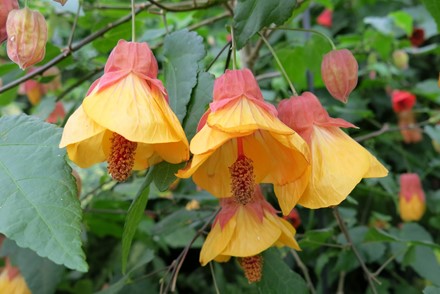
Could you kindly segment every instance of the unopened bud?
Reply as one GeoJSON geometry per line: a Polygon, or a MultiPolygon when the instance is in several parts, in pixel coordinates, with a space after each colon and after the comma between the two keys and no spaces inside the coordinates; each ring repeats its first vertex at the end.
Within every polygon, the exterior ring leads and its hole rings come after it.
{"type": "Polygon", "coordinates": [[[346,103],[349,95],[357,85],[358,77],[358,64],[352,53],[346,49],[340,50],[333,50],[324,56],[321,68],[322,77],[327,89],[333,97],[342,102],[346,103]]]}
{"type": "Polygon", "coordinates": [[[45,48],[47,40],[47,27],[46,22],[42,14],[37,11],[33,11],[25,7],[24,9],[12,10],[9,14],[6,25],[8,38],[7,45],[7,52],[10,59],[24,69],[41,61],[45,55],[45,48]]]}
{"type": "Polygon", "coordinates": [[[18,1],[16,0],[2,0],[0,3],[0,44],[4,42],[7,39],[6,24],[9,12],[13,10],[13,9],[17,9],[19,8],[18,1]]]}
{"type": "Polygon", "coordinates": [[[408,67],[409,56],[408,55],[404,50],[398,50],[394,51],[392,56],[393,58],[393,62],[396,67],[402,70],[407,69],[408,67]]]}

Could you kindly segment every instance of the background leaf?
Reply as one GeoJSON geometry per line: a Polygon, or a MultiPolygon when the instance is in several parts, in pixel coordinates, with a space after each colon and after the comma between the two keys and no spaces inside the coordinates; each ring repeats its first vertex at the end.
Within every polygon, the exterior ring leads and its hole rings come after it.
{"type": "Polygon", "coordinates": [[[56,263],[80,271],[88,271],[81,245],[80,235],[81,231],[80,222],[82,212],[77,198],[76,183],[70,168],[65,161],[65,150],[58,147],[61,133],[61,129],[30,116],[20,115],[18,116],[8,116],[0,118],[0,183],[2,188],[0,194],[0,232],[16,242],[20,247],[29,248],[37,252],[40,256],[47,257],[56,263]]]}
{"type": "Polygon", "coordinates": [[[165,82],[169,96],[169,102],[171,107],[181,122],[187,113],[186,107],[191,97],[191,92],[197,81],[198,63],[206,54],[203,43],[203,40],[197,33],[186,30],[182,30],[169,34],[164,40],[164,49],[163,53],[165,60],[164,71],[165,69],[165,82]]]}
{"type": "Polygon", "coordinates": [[[427,9],[433,17],[435,20],[437,24],[437,26],[440,30],[440,2],[437,0],[423,0],[423,2],[427,9]]]}
{"type": "Polygon", "coordinates": [[[270,1],[262,0],[239,0],[234,11],[234,26],[237,49],[241,49],[251,37],[261,29],[273,23],[280,25],[290,18],[297,2],[293,0],[274,0],[270,1]]]}

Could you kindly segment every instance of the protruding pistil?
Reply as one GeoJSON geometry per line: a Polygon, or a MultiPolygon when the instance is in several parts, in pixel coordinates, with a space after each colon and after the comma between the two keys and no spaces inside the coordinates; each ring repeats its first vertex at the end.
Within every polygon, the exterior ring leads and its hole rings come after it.
{"type": "Polygon", "coordinates": [[[108,159],[108,171],[112,178],[120,182],[124,181],[130,176],[134,163],[135,152],[137,147],[137,143],[129,141],[122,136],[116,133],[114,133],[111,139],[111,148],[110,153],[108,159]]]}
{"type": "Polygon", "coordinates": [[[232,196],[238,204],[245,205],[253,201],[255,188],[255,177],[253,167],[253,161],[245,156],[243,155],[239,155],[236,161],[229,168],[230,173],[231,177],[231,188],[232,196]]]}
{"type": "Polygon", "coordinates": [[[238,261],[240,265],[244,271],[245,276],[247,279],[249,283],[259,282],[260,281],[262,277],[263,263],[263,257],[260,255],[256,255],[254,256],[248,257],[238,258],[238,261]]]}

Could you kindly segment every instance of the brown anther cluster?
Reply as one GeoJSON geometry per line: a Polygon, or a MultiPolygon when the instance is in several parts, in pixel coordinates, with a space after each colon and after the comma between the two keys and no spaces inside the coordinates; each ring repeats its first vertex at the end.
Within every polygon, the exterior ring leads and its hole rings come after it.
{"type": "Polygon", "coordinates": [[[255,184],[255,177],[253,169],[253,161],[245,156],[239,156],[235,162],[229,168],[230,173],[231,177],[231,186],[232,196],[238,204],[245,205],[253,201],[254,196],[255,184]]]}
{"type": "Polygon", "coordinates": [[[111,139],[111,148],[110,153],[108,159],[108,171],[112,178],[120,182],[124,181],[130,176],[134,163],[135,151],[137,147],[137,143],[129,141],[122,136],[116,133],[114,133],[111,139]]]}
{"type": "Polygon", "coordinates": [[[238,258],[238,261],[240,265],[244,271],[245,276],[247,279],[249,283],[259,282],[261,280],[263,267],[263,257],[260,255],[257,255],[249,257],[238,258]]]}

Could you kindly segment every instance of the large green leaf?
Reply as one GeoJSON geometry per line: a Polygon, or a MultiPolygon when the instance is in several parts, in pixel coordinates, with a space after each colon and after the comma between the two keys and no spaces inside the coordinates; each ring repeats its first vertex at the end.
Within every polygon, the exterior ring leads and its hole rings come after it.
{"type": "Polygon", "coordinates": [[[275,249],[270,249],[263,253],[264,262],[263,269],[263,273],[261,281],[256,284],[260,292],[265,294],[272,293],[294,293],[296,294],[309,293],[307,285],[302,277],[290,269],[282,259],[279,252],[275,249]]]}
{"type": "Polygon", "coordinates": [[[242,48],[250,38],[262,28],[273,23],[280,25],[289,19],[292,14],[296,4],[296,0],[273,0],[269,1],[265,0],[239,0],[234,11],[234,23],[236,44],[238,49],[242,48]]]}
{"type": "Polygon", "coordinates": [[[82,211],[77,197],[76,184],[75,178],[71,175],[71,169],[65,161],[65,150],[58,147],[62,130],[31,116],[19,115],[21,116],[9,116],[0,118],[0,232],[16,242],[20,247],[33,249],[40,256],[47,257],[56,263],[80,271],[87,271],[87,266],[84,254],[81,248],[81,229],[80,224],[82,211]]]}
{"type": "Polygon", "coordinates": [[[200,119],[206,110],[207,106],[212,99],[213,93],[214,81],[215,77],[211,74],[206,72],[199,72],[198,77],[197,84],[193,91],[191,100],[188,106],[188,112],[183,123],[185,132],[189,141],[196,133],[198,124],[200,119]]]}
{"type": "Polygon", "coordinates": [[[188,31],[186,29],[169,34],[164,40],[164,52],[165,64],[164,68],[165,72],[165,82],[169,96],[169,102],[171,107],[181,122],[187,113],[186,107],[191,97],[192,88],[197,84],[198,63],[206,54],[202,39],[197,33],[188,31]]]}
{"type": "Polygon", "coordinates": [[[128,259],[133,238],[136,232],[138,226],[142,218],[146,205],[148,201],[150,189],[150,185],[153,179],[153,173],[155,167],[151,167],[143,183],[129,209],[127,214],[122,237],[122,272],[125,273],[128,259]]]}
{"type": "Polygon", "coordinates": [[[163,161],[155,166],[155,167],[152,174],[154,184],[155,184],[159,191],[163,192],[164,191],[168,189],[170,185],[171,184],[175,181],[177,177],[175,175],[180,168],[184,167],[185,163],[173,164],[163,161]]]}
{"type": "Polygon", "coordinates": [[[438,29],[440,30],[440,1],[436,0],[423,0],[423,2],[427,9],[431,14],[435,20],[437,24],[438,29]]]}
{"type": "Polygon", "coordinates": [[[34,251],[17,246],[14,241],[7,239],[3,244],[1,250],[1,256],[8,256],[14,266],[18,267],[32,293],[47,294],[55,293],[56,288],[63,275],[64,267],[54,263],[49,259],[38,256],[34,251]]]}

